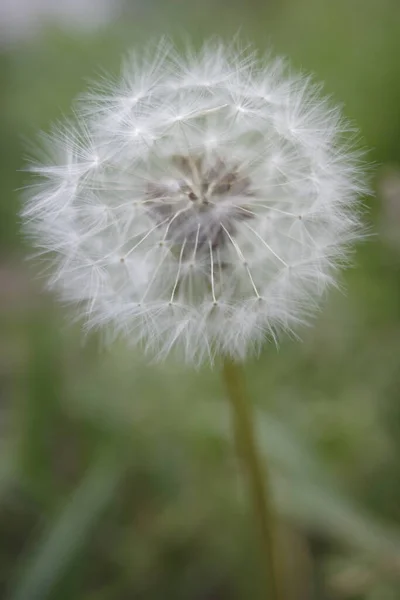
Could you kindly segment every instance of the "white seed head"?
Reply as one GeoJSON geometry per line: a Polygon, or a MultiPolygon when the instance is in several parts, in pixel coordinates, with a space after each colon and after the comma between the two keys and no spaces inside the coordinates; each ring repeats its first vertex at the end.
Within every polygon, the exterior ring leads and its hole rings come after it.
{"type": "Polygon", "coordinates": [[[275,339],[280,329],[291,330],[318,306],[318,301],[327,286],[335,283],[335,271],[346,256],[349,243],[359,236],[358,197],[364,190],[358,157],[342,139],[345,127],[339,110],[331,107],[307,78],[290,75],[281,60],[257,61],[255,54],[215,44],[206,44],[199,53],[187,52],[184,58],[164,43],[141,60],[133,55],[124,66],[121,81],[82,97],[77,108],[77,125],[67,123],[46,139],[47,157],[31,169],[42,178],[36,187],[30,187],[23,214],[26,229],[43,255],[49,258],[52,266],[50,284],[59,290],[63,299],[78,303],[89,327],[107,326],[115,334],[124,334],[130,342],[142,345],[162,358],[176,346],[190,363],[222,353],[241,359],[267,336],[275,339]]]}

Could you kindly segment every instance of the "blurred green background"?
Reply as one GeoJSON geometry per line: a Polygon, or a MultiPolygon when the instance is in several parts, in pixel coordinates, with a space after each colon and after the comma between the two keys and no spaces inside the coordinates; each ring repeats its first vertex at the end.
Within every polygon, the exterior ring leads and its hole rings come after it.
{"type": "Polygon", "coordinates": [[[89,1],[1,0],[0,5],[0,502],[0,597],[11,600],[200,600],[257,599],[263,597],[257,534],[235,457],[230,431],[230,417],[217,371],[205,367],[198,373],[173,361],[151,366],[120,344],[104,351],[100,337],[83,338],[79,325],[71,325],[71,314],[43,291],[34,265],[25,259],[31,251],[19,232],[20,188],[29,182],[23,169],[28,140],[70,111],[72,99],[105,70],[117,74],[122,53],[166,33],[181,42],[189,37],[196,45],[214,33],[229,41],[235,33],[262,49],[288,56],[295,67],[314,74],[360,129],[363,147],[368,147],[374,193],[367,201],[367,220],[373,235],[356,252],[355,267],[343,275],[346,293],[332,291],[313,328],[301,331],[301,342],[285,339],[278,350],[270,345],[245,370],[255,408],[260,445],[273,470],[274,496],[281,523],[281,553],[284,561],[288,600],[395,600],[400,598],[400,5],[398,0],[183,0],[89,1]]]}

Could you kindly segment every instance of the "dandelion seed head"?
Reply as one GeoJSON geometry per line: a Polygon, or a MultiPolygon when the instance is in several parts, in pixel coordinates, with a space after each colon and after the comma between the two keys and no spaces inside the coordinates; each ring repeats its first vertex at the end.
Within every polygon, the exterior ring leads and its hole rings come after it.
{"type": "Polygon", "coordinates": [[[49,285],[57,289],[63,299],[78,304],[88,328],[107,327],[115,336],[122,335],[161,358],[177,347],[191,364],[222,353],[241,358],[268,338],[275,340],[282,329],[290,332],[316,309],[326,288],[335,284],[337,268],[345,261],[350,243],[359,238],[358,198],[365,190],[358,156],[342,138],[347,128],[338,109],[331,106],[309,79],[288,74],[283,60],[258,60],[254,53],[216,43],[206,45],[197,53],[188,51],[183,58],[165,43],[139,57],[133,54],[124,65],[120,82],[101,83],[99,90],[82,96],[76,108],[76,124],[61,126],[45,140],[45,154],[31,169],[41,180],[28,190],[23,215],[26,230],[50,268],[49,285]]]}

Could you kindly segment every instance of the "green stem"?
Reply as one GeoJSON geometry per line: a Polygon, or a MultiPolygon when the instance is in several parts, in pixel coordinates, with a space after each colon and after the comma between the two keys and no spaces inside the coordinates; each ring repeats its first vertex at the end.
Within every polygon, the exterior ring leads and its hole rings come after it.
{"type": "Polygon", "coordinates": [[[275,525],[271,505],[271,493],[266,466],[262,461],[257,449],[254,426],[251,409],[246,397],[243,371],[241,365],[229,358],[225,358],[223,365],[223,375],[232,409],[236,441],[239,453],[246,471],[255,512],[262,542],[266,568],[269,578],[270,595],[267,597],[271,600],[284,600],[275,533],[275,525]]]}

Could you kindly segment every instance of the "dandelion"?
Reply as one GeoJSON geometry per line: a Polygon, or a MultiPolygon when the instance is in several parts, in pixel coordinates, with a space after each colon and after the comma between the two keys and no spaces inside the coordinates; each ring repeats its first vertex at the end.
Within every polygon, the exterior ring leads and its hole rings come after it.
{"type": "Polygon", "coordinates": [[[30,192],[23,213],[26,230],[51,267],[50,286],[57,289],[63,299],[78,305],[89,329],[106,327],[113,337],[120,335],[161,359],[177,348],[190,365],[219,356],[227,357],[227,366],[243,359],[267,338],[275,340],[281,331],[293,332],[318,306],[326,287],[335,284],[337,268],[346,260],[350,244],[359,236],[358,197],[364,190],[358,156],[342,138],[348,128],[339,109],[320,96],[320,89],[304,77],[290,74],[283,60],[258,61],[255,53],[208,42],[199,53],[187,52],[184,57],[164,43],[140,58],[133,54],[125,64],[120,82],[99,85],[99,89],[79,99],[76,123],[63,125],[45,139],[46,159],[30,167],[42,179],[30,192]]]}
{"type": "Polygon", "coordinates": [[[348,245],[358,234],[358,216],[354,206],[362,186],[356,156],[337,141],[344,127],[340,112],[318,97],[318,90],[302,77],[286,76],[283,61],[258,65],[254,55],[207,44],[199,54],[182,58],[171,49],[162,45],[154,57],[131,58],[124,67],[122,81],[80,99],[77,125],[65,124],[46,140],[48,162],[31,167],[44,180],[30,196],[23,214],[27,229],[54,267],[50,282],[65,300],[78,303],[89,328],[106,326],[115,334],[123,334],[131,343],[140,344],[161,358],[177,347],[191,364],[222,354],[242,359],[267,337],[275,339],[281,330],[291,330],[314,310],[327,286],[335,283],[335,270],[345,257],[348,245]]]}

